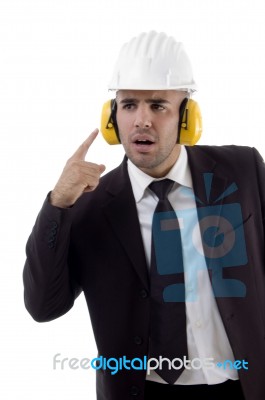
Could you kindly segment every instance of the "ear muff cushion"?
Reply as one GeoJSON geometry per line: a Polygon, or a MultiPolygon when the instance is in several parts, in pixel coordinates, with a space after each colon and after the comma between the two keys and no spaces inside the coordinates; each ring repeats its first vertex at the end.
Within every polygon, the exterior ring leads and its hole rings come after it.
{"type": "Polygon", "coordinates": [[[117,138],[120,144],[119,128],[118,130],[118,128],[116,116],[117,110],[117,104],[115,99],[112,99],[111,102],[111,115],[110,117],[112,121],[117,138]]]}
{"type": "Polygon", "coordinates": [[[186,98],[181,102],[179,110],[179,115],[178,132],[178,136],[177,143],[181,143],[181,132],[182,124],[185,112],[186,106],[189,100],[190,99],[186,98]]]}

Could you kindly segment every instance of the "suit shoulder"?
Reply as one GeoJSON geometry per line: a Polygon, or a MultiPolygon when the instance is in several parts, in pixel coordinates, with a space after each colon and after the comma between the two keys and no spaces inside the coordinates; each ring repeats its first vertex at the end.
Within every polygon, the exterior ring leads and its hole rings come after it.
{"type": "MultiPolygon", "coordinates": [[[[203,153],[214,159],[218,162],[228,161],[233,164],[237,162],[241,163],[242,162],[244,163],[253,161],[255,160],[259,161],[263,161],[262,157],[256,148],[248,146],[232,145],[224,145],[220,146],[214,145],[196,145],[194,148],[195,155],[197,153],[203,153]]],[[[193,151],[191,148],[189,151],[193,151]]]]}
{"type": "Polygon", "coordinates": [[[233,145],[197,145],[193,147],[199,149],[201,149],[200,150],[212,155],[217,154],[215,155],[222,154],[247,154],[252,152],[253,148],[249,146],[233,145]]]}

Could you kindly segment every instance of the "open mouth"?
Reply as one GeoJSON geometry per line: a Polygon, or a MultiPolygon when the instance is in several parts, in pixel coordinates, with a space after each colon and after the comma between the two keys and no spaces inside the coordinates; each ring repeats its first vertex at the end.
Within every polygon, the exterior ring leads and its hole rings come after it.
{"type": "Polygon", "coordinates": [[[152,151],[153,151],[156,141],[154,137],[150,134],[135,134],[132,138],[132,142],[134,147],[137,152],[144,153],[148,153],[152,151]]]}
{"type": "Polygon", "coordinates": [[[137,140],[134,142],[138,145],[151,145],[155,142],[153,142],[149,140],[137,140]]]}
{"type": "Polygon", "coordinates": [[[153,150],[155,143],[154,141],[147,139],[137,139],[133,142],[134,144],[135,150],[139,152],[140,153],[148,153],[152,151],[154,151],[153,150]]]}

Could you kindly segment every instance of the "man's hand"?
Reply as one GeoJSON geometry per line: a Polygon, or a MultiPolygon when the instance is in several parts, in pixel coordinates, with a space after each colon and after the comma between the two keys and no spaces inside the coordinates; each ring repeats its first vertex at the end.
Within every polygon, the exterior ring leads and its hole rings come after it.
{"type": "Polygon", "coordinates": [[[67,162],[61,175],[50,196],[50,203],[55,206],[62,208],[67,208],[73,205],[80,196],[85,192],[93,191],[98,186],[100,175],[104,172],[106,167],[100,163],[100,165],[85,161],[85,157],[91,145],[97,136],[99,131],[95,129],[77,150],[67,162]]]}

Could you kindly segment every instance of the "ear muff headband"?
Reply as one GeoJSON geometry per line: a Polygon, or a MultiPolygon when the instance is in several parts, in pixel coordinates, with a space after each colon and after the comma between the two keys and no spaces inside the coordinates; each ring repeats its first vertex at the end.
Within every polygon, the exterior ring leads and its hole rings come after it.
{"type": "MultiPolygon", "coordinates": [[[[185,98],[181,104],[179,113],[180,117],[179,127],[178,142],[180,144],[191,146],[195,145],[201,137],[202,129],[202,119],[200,109],[198,103],[191,99],[185,98]]],[[[120,144],[120,140],[116,116],[117,107],[115,99],[111,99],[104,103],[102,108],[101,121],[101,131],[104,138],[107,142],[112,145],[116,144],[120,144]]]]}

